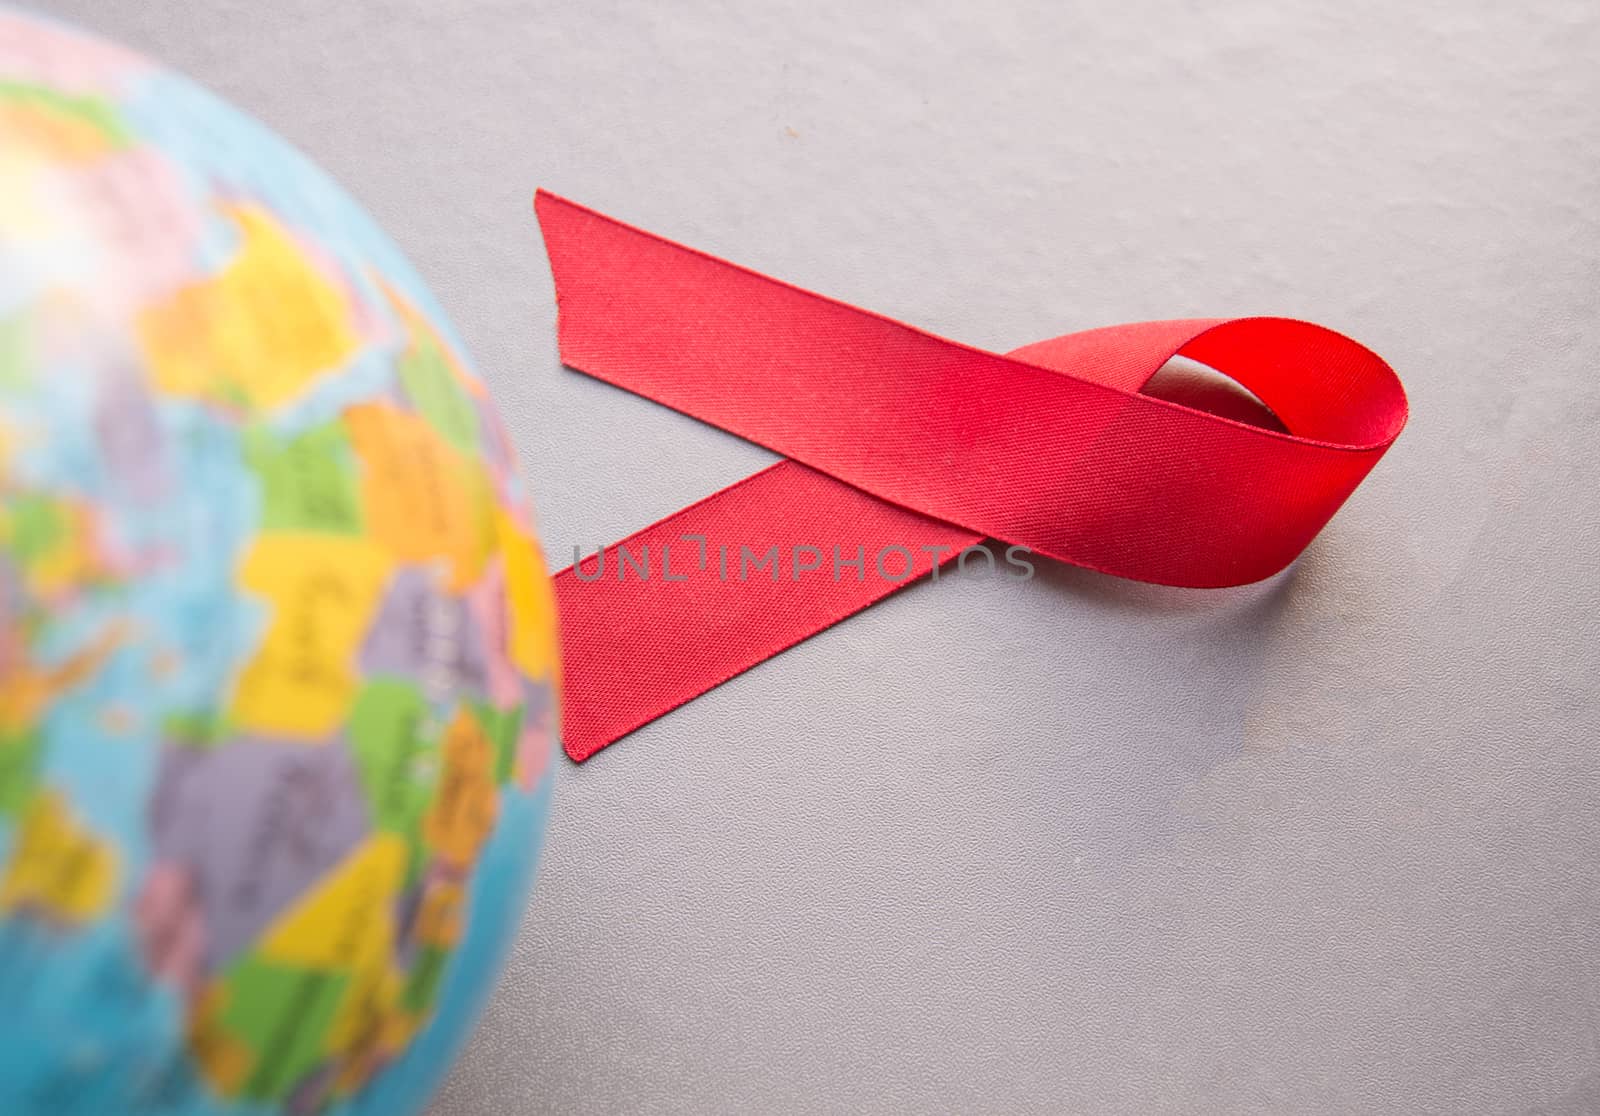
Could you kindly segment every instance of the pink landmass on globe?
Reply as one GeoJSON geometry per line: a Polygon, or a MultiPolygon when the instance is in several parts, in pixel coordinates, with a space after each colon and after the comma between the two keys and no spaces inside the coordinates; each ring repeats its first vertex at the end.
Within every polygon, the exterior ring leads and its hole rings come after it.
{"type": "Polygon", "coordinates": [[[82,220],[88,242],[104,248],[101,274],[105,280],[91,292],[108,312],[127,315],[168,296],[193,280],[195,247],[202,233],[197,210],[188,200],[178,171],[158,152],[145,146],[110,153],[59,178],[62,194],[82,220]]]}
{"type": "Polygon", "coordinates": [[[524,699],[521,678],[509,658],[505,576],[502,559],[496,556],[489,565],[484,575],[468,594],[469,607],[483,637],[490,697],[497,708],[511,708],[524,699]]]}
{"type": "Polygon", "coordinates": [[[149,871],[134,904],[134,919],[141,952],[152,973],[190,996],[198,994],[203,976],[206,945],[206,932],[202,908],[189,873],[177,865],[157,864],[149,871]]]}
{"type": "Polygon", "coordinates": [[[35,19],[0,11],[0,71],[12,77],[35,81],[58,89],[82,92],[105,92],[117,90],[126,78],[150,71],[150,64],[133,52],[103,40],[54,28],[35,19]]]}

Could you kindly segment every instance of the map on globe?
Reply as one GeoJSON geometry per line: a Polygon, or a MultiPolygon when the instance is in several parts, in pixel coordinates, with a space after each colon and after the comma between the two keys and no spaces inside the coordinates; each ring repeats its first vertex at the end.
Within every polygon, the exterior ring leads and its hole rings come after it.
{"type": "Polygon", "coordinates": [[[443,315],[416,273],[358,206],[304,157],[194,84],[138,56],[56,24],[0,12],[0,1113],[398,1113],[425,1104],[491,986],[528,892],[550,793],[555,680],[553,604],[510,446],[443,315]]]}

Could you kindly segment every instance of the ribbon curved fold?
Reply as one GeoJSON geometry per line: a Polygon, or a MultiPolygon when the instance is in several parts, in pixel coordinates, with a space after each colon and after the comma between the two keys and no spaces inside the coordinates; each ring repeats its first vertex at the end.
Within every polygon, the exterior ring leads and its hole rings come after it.
{"type": "Polygon", "coordinates": [[[1158,321],[1091,329],[996,354],[955,343],[716,259],[541,191],[535,199],[557,293],[560,356],[564,364],[774,450],[788,459],[666,518],[618,544],[657,555],[656,577],[579,578],[571,567],[555,575],[564,669],[563,743],[575,761],[953,559],[955,552],[989,538],[1120,577],[1194,588],[1240,585],[1273,575],[1298,555],[1370,471],[1405,425],[1408,404],[1396,373],[1370,349],[1324,327],[1283,317],[1158,321]],[[822,569],[816,577],[713,574],[704,547],[821,548],[828,539],[871,557],[892,548],[893,569],[822,569]],[[1148,393],[1151,378],[1176,355],[1223,372],[1252,394],[1275,418],[1260,426],[1148,393]],[[659,565],[663,546],[673,555],[671,570],[659,565]]]}

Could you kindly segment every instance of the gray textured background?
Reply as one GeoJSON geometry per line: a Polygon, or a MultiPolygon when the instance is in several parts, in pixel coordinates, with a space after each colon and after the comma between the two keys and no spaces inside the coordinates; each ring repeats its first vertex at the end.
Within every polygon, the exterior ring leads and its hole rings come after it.
{"type": "Polygon", "coordinates": [[[1149,317],[1274,312],[1319,320],[1373,345],[1401,371],[1414,403],[1412,425],[1361,491],[1289,575],[1247,590],[1200,594],[1136,586],[1066,569],[1025,585],[973,576],[917,587],[696,701],[578,769],[563,763],[545,863],[512,965],[432,1116],[585,1111],[1600,1111],[1600,756],[1596,750],[1600,440],[1600,9],[1582,4],[1357,0],[1318,11],[1277,0],[1119,5],[799,2],[123,2],[59,0],[45,6],[172,62],[261,117],[330,168],[395,236],[436,289],[505,406],[555,555],[616,538],[768,461],[764,452],[558,367],[550,283],[529,202],[536,184],[786,278],[976,344],[1005,348],[1068,330],[1149,317]]]}

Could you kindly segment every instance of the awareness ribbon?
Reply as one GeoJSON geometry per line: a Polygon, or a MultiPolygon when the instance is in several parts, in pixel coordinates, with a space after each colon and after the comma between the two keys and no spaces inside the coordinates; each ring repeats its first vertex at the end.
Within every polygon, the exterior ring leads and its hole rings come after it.
{"type": "Polygon", "coordinates": [[[1270,577],[1298,555],[1370,471],[1405,425],[1408,404],[1396,373],[1369,349],[1322,326],[1281,318],[1154,321],[1089,330],[995,354],[955,343],[730,264],[540,191],[534,199],[557,289],[560,356],[564,364],[776,451],[786,459],[653,524],[616,545],[652,564],[593,572],[605,552],[555,575],[564,677],[563,743],[575,761],[953,560],[964,549],[989,538],[1120,577],[1191,588],[1234,586],[1270,577]],[[1185,357],[1230,376],[1271,413],[1259,425],[1142,390],[1173,356],[1185,357]],[[780,562],[754,565],[775,545],[780,562]]]}

